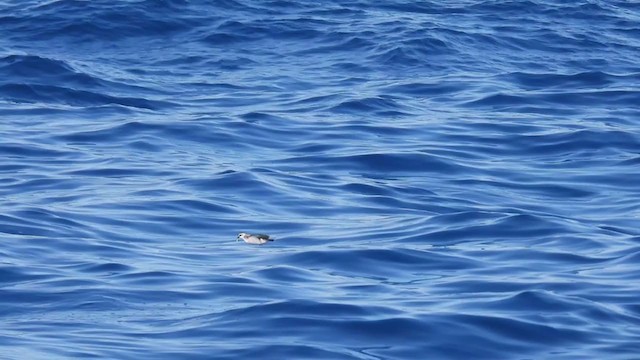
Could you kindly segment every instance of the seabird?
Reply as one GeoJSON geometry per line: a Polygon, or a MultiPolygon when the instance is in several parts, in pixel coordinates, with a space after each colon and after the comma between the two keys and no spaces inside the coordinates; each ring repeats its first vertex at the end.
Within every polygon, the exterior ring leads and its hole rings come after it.
{"type": "Polygon", "coordinates": [[[269,235],[261,234],[257,234],[239,233],[237,237],[237,241],[240,239],[249,244],[253,244],[260,245],[264,244],[270,241],[274,241],[269,235]]]}

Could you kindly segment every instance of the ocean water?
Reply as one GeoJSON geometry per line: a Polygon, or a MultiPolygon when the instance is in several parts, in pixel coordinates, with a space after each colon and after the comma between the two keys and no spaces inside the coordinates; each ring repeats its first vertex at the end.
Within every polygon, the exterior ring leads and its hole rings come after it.
{"type": "Polygon", "coordinates": [[[467,0],[449,1],[367,0],[287,1],[220,0],[58,1],[0,0],[0,359],[640,359],[640,5],[634,1],[467,0]],[[234,241],[239,231],[269,233],[278,240],[260,247],[234,241]]]}

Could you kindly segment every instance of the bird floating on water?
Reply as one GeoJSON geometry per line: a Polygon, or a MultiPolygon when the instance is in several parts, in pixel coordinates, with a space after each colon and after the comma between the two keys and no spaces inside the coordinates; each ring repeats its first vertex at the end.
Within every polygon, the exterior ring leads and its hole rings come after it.
{"type": "Polygon", "coordinates": [[[249,244],[261,245],[266,243],[270,241],[274,241],[275,240],[268,235],[262,234],[250,234],[242,232],[238,234],[236,242],[240,239],[249,244]]]}

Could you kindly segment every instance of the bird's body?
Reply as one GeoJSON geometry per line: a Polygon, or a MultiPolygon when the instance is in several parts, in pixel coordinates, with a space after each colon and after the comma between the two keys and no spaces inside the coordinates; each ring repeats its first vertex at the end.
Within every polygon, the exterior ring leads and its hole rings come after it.
{"type": "Polygon", "coordinates": [[[242,240],[246,243],[251,244],[261,245],[266,243],[270,241],[274,241],[269,235],[261,234],[255,234],[242,233],[238,234],[237,240],[241,239],[242,240]]]}

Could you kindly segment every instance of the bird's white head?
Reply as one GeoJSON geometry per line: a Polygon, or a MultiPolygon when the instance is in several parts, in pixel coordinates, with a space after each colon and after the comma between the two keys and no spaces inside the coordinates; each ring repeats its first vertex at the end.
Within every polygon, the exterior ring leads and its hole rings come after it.
{"type": "Polygon", "coordinates": [[[246,233],[242,232],[238,234],[236,241],[239,241],[239,239],[244,239],[244,238],[246,235],[246,233]]]}

